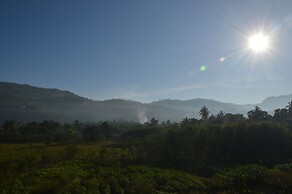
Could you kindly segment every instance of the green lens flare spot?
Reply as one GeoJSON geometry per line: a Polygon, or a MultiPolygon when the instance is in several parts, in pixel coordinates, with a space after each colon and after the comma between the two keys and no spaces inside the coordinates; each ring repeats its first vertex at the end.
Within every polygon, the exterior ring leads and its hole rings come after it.
{"type": "Polygon", "coordinates": [[[205,66],[200,66],[200,71],[206,71],[207,69],[207,67],[205,66]]]}

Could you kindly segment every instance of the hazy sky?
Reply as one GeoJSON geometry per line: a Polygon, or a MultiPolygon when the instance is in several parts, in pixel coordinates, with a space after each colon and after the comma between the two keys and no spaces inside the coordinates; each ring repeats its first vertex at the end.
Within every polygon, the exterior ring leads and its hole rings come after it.
{"type": "Polygon", "coordinates": [[[122,98],[147,102],[164,98],[181,99],[206,98],[242,104],[260,102],[266,97],[292,93],[292,0],[285,0],[227,0],[144,0],[77,0],[0,0],[0,81],[5,81],[28,84],[41,87],[57,88],[71,91],[79,95],[95,99],[122,98]],[[269,49],[263,52],[256,53],[248,47],[248,37],[261,32],[269,37],[269,49]]]}

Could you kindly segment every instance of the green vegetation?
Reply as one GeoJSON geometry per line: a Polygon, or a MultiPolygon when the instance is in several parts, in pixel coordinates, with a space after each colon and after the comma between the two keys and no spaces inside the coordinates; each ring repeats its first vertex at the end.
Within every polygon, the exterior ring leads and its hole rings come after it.
{"type": "Polygon", "coordinates": [[[76,121],[70,124],[62,124],[52,121],[37,122],[22,124],[12,121],[5,121],[0,127],[0,189],[1,193],[163,193],[289,193],[292,189],[292,103],[290,102],[286,108],[276,110],[274,116],[269,115],[258,107],[248,112],[248,119],[241,115],[221,112],[217,115],[210,115],[207,107],[203,107],[200,112],[203,119],[186,118],[179,123],[163,122],[159,123],[157,119],[152,118],[149,123],[113,122],[83,123],[76,121]]]}

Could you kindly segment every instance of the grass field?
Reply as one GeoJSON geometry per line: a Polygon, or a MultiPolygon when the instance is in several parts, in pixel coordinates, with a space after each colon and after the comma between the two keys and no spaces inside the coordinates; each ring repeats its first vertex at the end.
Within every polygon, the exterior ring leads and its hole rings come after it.
{"type": "Polygon", "coordinates": [[[135,166],[125,165],[125,161],[128,162],[135,159],[127,148],[122,148],[117,142],[107,141],[88,144],[54,144],[46,146],[42,144],[0,144],[1,184],[1,193],[153,193],[158,189],[168,191],[171,193],[176,190],[185,191],[190,190],[201,190],[205,188],[204,184],[197,178],[187,173],[174,170],[152,168],[144,166],[135,166]]]}
{"type": "Polygon", "coordinates": [[[284,164],[276,166],[270,169],[262,166],[252,164],[244,166],[240,166],[230,169],[219,169],[213,177],[200,177],[183,171],[172,169],[165,169],[137,164],[137,159],[135,153],[130,148],[122,146],[119,142],[111,141],[103,141],[101,142],[86,144],[70,144],[54,143],[50,145],[38,144],[1,144],[0,147],[0,188],[1,194],[20,193],[103,193],[115,193],[119,194],[132,193],[191,193],[289,193],[292,188],[292,164],[284,164]]]}

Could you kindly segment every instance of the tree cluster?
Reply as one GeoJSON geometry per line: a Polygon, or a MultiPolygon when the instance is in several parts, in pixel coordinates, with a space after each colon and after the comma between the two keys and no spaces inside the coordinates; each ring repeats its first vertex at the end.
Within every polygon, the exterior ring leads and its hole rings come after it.
{"type": "Polygon", "coordinates": [[[57,122],[51,121],[44,121],[41,123],[34,122],[25,124],[20,124],[12,120],[5,120],[0,129],[0,142],[5,143],[23,143],[27,142],[31,143],[36,142],[42,142],[46,144],[50,144],[52,142],[64,142],[68,141],[73,142],[79,142],[83,141],[88,142],[93,141],[97,141],[105,139],[109,139],[118,136],[118,129],[109,125],[108,122],[100,122],[96,124],[88,124],[77,121],[73,123],[69,124],[61,124],[57,122]]]}

